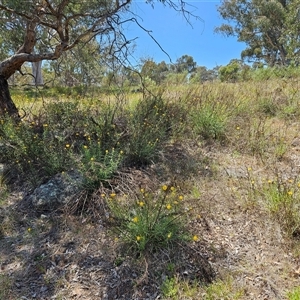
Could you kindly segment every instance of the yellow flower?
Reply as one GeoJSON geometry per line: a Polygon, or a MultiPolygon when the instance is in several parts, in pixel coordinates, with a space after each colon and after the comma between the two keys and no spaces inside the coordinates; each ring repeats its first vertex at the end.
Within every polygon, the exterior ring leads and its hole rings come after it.
{"type": "Polygon", "coordinates": [[[141,201],[138,203],[140,207],[142,207],[146,204],[142,201],[141,201]]]}
{"type": "Polygon", "coordinates": [[[70,144],[66,144],[65,147],[68,148],[70,147],[70,144]]]}
{"type": "Polygon", "coordinates": [[[289,191],[286,193],[290,196],[292,196],[293,195],[293,191],[289,191]]]}
{"type": "Polygon", "coordinates": [[[237,125],[236,130],[240,130],[240,127],[238,126],[237,125]]]}
{"type": "Polygon", "coordinates": [[[136,240],[139,241],[141,240],[141,236],[136,236],[136,240]]]}
{"type": "Polygon", "coordinates": [[[83,148],[86,149],[89,147],[85,145],[84,144],[83,148]]]}
{"type": "Polygon", "coordinates": [[[139,220],[137,216],[136,216],[131,220],[135,223],[137,223],[139,220]]]}
{"type": "Polygon", "coordinates": [[[143,188],[140,189],[141,193],[145,193],[145,189],[143,188]]]}
{"type": "Polygon", "coordinates": [[[94,161],[94,157],[91,157],[90,160],[93,161],[94,161]]]}
{"type": "Polygon", "coordinates": [[[162,188],[163,191],[167,191],[168,187],[167,185],[163,185],[162,188]]]}
{"type": "Polygon", "coordinates": [[[252,168],[250,167],[248,167],[248,171],[252,171],[252,168]]]}
{"type": "Polygon", "coordinates": [[[122,155],[124,153],[121,149],[120,154],[122,155]]]}
{"type": "Polygon", "coordinates": [[[199,239],[197,235],[194,235],[192,239],[193,239],[193,241],[197,242],[199,239]]]}
{"type": "Polygon", "coordinates": [[[181,194],[178,198],[180,198],[178,199],[182,201],[183,200],[183,196],[181,194]]]}
{"type": "Polygon", "coordinates": [[[273,181],[272,180],[268,180],[268,182],[270,185],[273,181]]]}
{"type": "Polygon", "coordinates": [[[171,186],[170,189],[171,191],[175,191],[175,187],[173,186],[171,186]]]}
{"type": "Polygon", "coordinates": [[[167,238],[170,239],[172,235],[171,231],[169,234],[168,232],[167,238]]]}
{"type": "Polygon", "coordinates": [[[107,154],[110,152],[107,150],[104,152],[107,154]]]}
{"type": "Polygon", "coordinates": [[[117,195],[115,193],[111,193],[110,196],[112,198],[113,198],[117,195]]]}
{"type": "Polygon", "coordinates": [[[30,233],[32,229],[30,227],[26,230],[30,233]]]}
{"type": "Polygon", "coordinates": [[[168,203],[166,206],[166,207],[169,211],[171,209],[171,205],[168,203]]]}
{"type": "Polygon", "coordinates": [[[43,124],[44,127],[48,127],[48,124],[43,124]]]}

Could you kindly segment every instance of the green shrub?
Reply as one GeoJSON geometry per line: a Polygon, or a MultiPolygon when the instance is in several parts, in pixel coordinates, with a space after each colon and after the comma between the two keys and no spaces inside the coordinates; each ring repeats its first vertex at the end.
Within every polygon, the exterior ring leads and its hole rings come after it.
{"type": "Polygon", "coordinates": [[[37,183],[41,181],[46,177],[50,176],[67,169],[72,165],[72,157],[69,152],[64,141],[54,138],[48,124],[44,124],[38,125],[34,123],[26,123],[26,122],[17,124],[9,118],[5,118],[0,120],[0,142],[3,144],[1,148],[0,160],[10,166],[9,170],[12,174],[16,170],[17,175],[27,177],[31,181],[37,183]]]}

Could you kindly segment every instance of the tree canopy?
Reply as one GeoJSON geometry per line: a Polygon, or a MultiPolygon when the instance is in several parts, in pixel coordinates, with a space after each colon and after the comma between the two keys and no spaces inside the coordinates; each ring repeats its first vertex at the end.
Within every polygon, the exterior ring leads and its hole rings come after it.
{"type": "Polygon", "coordinates": [[[237,36],[239,41],[247,43],[247,48],[241,54],[242,59],[246,58],[250,61],[257,62],[264,61],[268,66],[281,65],[286,65],[298,55],[299,49],[300,28],[299,21],[299,0],[250,0],[223,0],[218,10],[223,19],[229,22],[222,25],[215,30],[218,32],[223,33],[228,36],[237,36]]]}
{"type": "MultiPolygon", "coordinates": [[[[138,22],[134,13],[130,14],[130,10],[133,0],[92,0],[88,1],[74,0],[39,0],[35,1],[15,0],[1,0],[0,5],[0,27],[1,33],[0,68],[0,114],[7,113],[12,115],[16,114],[17,110],[10,98],[7,84],[7,80],[17,71],[21,71],[22,65],[26,62],[37,62],[45,60],[54,61],[61,57],[63,53],[72,49],[81,44],[85,44],[96,39],[101,51],[105,51],[106,55],[126,57],[129,42],[124,34],[122,27],[127,22],[138,22]]],[[[184,14],[188,13],[183,0],[160,0],[160,2],[184,14]]],[[[145,1],[154,6],[154,0],[145,1]]]]}

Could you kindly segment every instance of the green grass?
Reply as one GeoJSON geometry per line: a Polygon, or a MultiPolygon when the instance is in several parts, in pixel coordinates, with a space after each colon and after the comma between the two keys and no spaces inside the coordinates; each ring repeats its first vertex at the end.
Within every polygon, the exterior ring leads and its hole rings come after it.
{"type": "Polygon", "coordinates": [[[287,293],[287,299],[290,300],[300,300],[300,287],[295,287],[295,288],[287,293]]]}

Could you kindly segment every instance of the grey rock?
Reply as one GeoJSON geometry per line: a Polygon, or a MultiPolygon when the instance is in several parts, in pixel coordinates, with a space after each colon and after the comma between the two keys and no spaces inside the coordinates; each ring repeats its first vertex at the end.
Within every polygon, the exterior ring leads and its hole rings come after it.
{"type": "Polygon", "coordinates": [[[67,203],[82,190],[84,179],[82,175],[77,171],[73,170],[65,173],[57,174],[47,182],[36,188],[30,196],[28,200],[32,202],[33,206],[38,209],[48,209],[55,208],[59,206],[67,203]]]}

